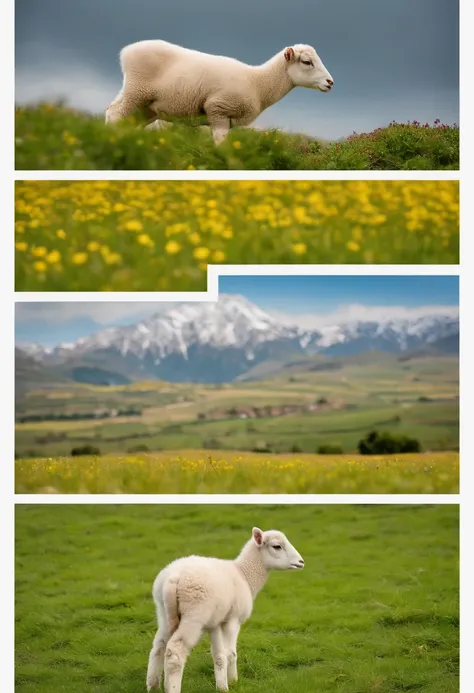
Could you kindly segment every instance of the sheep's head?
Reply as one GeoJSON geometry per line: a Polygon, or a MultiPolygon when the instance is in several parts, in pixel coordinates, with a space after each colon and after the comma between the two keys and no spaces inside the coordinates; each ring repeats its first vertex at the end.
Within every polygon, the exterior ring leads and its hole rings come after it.
{"type": "Polygon", "coordinates": [[[334,81],[316,52],[310,45],[298,44],[291,47],[285,48],[284,55],[286,61],[288,74],[294,85],[315,89],[324,92],[330,91],[333,87],[334,81]]]}
{"type": "Polygon", "coordinates": [[[262,531],[258,528],[253,528],[252,533],[252,538],[259,550],[264,564],[268,569],[281,570],[295,570],[304,568],[304,560],[282,532],[275,530],[262,531]]]}

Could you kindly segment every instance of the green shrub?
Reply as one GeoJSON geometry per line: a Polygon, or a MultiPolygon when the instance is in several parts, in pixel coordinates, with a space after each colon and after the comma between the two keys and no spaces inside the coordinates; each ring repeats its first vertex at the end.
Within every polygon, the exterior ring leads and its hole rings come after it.
{"type": "Polygon", "coordinates": [[[71,456],[100,456],[100,449],[94,446],[90,445],[80,446],[76,447],[71,450],[71,456]]]}
{"type": "Polygon", "coordinates": [[[319,446],[317,450],[317,454],[341,454],[343,453],[343,449],[340,445],[334,444],[324,444],[320,446],[319,446]]]}
{"type": "Polygon", "coordinates": [[[397,437],[387,432],[380,433],[376,431],[372,431],[364,438],[359,441],[358,448],[361,455],[380,455],[404,453],[415,452],[421,452],[421,444],[417,439],[401,436],[397,437]]]}

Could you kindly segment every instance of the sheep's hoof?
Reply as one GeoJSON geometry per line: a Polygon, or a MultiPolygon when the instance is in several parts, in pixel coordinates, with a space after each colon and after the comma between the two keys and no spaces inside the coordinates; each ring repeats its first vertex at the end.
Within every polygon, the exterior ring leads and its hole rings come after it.
{"type": "Polygon", "coordinates": [[[160,687],[160,681],[158,678],[154,677],[148,677],[147,680],[146,684],[148,693],[153,690],[158,690],[160,687]]]}

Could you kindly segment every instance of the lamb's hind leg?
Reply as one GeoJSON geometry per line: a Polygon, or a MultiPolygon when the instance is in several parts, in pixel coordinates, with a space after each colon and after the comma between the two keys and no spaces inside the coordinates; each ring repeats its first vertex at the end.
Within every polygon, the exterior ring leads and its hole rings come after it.
{"type": "Polygon", "coordinates": [[[166,621],[165,614],[159,609],[158,617],[159,621],[159,628],[155,636],[149,658],[146,683],[148,692],[160,687],[164,666],[165,650],[169,639],[171,635],[170,629],[166,621]]]}
{"type": "Polygon", "coordinates": [[[227,679],[229,684],[232,682],[237,680],[238,676],[237,671],[237,641],[240,629],[240,623],[236,620],[232,620],[223,625],[223,634],[227,657],[227,679]]]}
{"type": "Polygon", "coordinates": [[[105,121],[108,124],[116,122],[131,115],[143,105],[143,98],[126,86],[125,81],[121,90],[115,99],[106,110],[105,121]]]}
{"type": "Polygon", "coordinates": [[[165,693],[180,693],[184,666],[187,658],[190,652],[200,639],[202,632],[202,626],[200,624],[182,619],[178,628],[168,642],[165,653],[165,661],[164,665],[165,679],[165,693]]]}
{"type": "Polygon", "coordinates": [[[211,643],[211,649],[214,663],[214,667],[216,686],[217,690],[228,691],[227,670],[227,658],[225,644],[222,630],[220,626],[219,626],[210,632],[211,643]]]}

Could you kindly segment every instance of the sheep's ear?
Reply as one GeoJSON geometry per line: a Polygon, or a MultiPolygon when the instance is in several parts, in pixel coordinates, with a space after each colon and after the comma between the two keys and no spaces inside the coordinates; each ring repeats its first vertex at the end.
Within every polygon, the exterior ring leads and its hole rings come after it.
{"type": "Polygon", "coordinates": [[[257,546],[262,546],[263,542],[263,534],[262,530],[256,527],[254,527],[252,531],[252,536],[257,546]]]}
{"type": "Polygon", "coordinates": [[[287,62],[293,62],[295,59],[295,52],[293,48],[291,47],[287,47],[284,52],[284,55],[287,62]]]}

